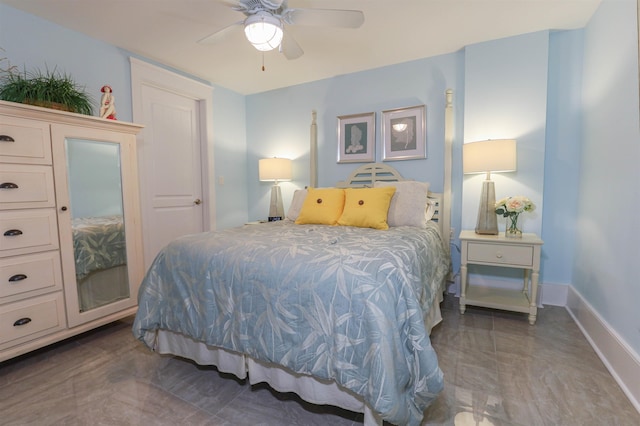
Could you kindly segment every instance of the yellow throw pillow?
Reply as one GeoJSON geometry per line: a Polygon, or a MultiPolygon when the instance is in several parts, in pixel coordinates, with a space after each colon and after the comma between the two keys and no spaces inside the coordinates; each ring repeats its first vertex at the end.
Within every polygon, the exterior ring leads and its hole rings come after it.
{"type": "Polygon", "coordinates": [[[305,199],[298,217],[295,221],[296,224],[314,224],[335,225],[343,212],[345,197],[345,193],[343,189],[337,188],[320,188],[322,189],[309,188],[308,193],[305,199]]]}
{"type": "Polygon", "coordinates": [[[395,187],[382,187],[380,188],[349,188],[345,189],[345,202],[344,209],[338,223],[339,225],[348,226],[364,227],[385,230],[389,228],[387,220],[390,202],[396,189],[395,187]]]}

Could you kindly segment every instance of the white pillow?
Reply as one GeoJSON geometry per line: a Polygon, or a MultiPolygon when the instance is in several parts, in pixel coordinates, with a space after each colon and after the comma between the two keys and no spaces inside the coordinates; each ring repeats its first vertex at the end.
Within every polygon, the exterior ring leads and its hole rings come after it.
{"type": "Polygon", "coordinates": [[[396,187],[396,191],[391,201],[388,214],[388,222],[389,226],[412,226],[422,228],[426,228],[426,223],[433,215],[433,208],[428,201],[428,197],[429,183],[412,181],[399,181],[397,182],[375,182],[374,187],[379,187],[392,186],[396,187]]]}
{"type": "Polygon", "coordinates": [[[286,218],[295,221],[298,217],[302,208],[303,204],[308,192],[307,189],[300,189],[294,191],[293,199],[287,213],[286,218]]]}

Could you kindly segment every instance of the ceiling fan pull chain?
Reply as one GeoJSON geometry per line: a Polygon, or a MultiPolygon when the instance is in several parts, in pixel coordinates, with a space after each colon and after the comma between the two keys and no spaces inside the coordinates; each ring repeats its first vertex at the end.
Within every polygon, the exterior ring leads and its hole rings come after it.
{"type": "Polygon", "coordinates": [[[262,69],[263,73],[265,71],[264,58],[264,53],[262,53],[262,69]]]}

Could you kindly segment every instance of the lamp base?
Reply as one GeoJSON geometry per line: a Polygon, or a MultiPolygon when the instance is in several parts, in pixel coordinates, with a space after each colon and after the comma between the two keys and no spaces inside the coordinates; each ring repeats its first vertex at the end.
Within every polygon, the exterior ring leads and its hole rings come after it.
{"type": "Polygon", "coordinates": [[[477,224],[475,230],[476,234],[493,235],[498,235],[497,216],[495,212],[495,189],[494,182],[490,180],[483,181],[482,192],[480,200],[477,220],[477,224]]]}
{"type": "Polygon", "coordinates": [[[268,220],[269,222],[282,220],[284,217],[284,211],[282,199],[280,186],[276,184],[271,188],[271,196],[269,213],[268,220]]]}

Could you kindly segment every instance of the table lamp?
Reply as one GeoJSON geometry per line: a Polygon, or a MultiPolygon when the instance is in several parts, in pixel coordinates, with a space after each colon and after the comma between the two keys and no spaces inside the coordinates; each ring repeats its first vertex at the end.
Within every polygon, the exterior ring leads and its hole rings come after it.
{"type": "Polygon", "coordinates": [[[284,211],[282,197],[280,188],[278,184],[279,181],[291,180],[292,176],[292,164],[290,159],[280,158],[259,159],[259,181],[275,181],[271,191],[271,199],[268,220],[273,221],[282,220],[284,217],[284,211]]]}
{"type": "Polygon", "coordinates": [[[491,172],[506,172],[515,171],[517,162],[516,151],[516,140],[510,139],[496,139],[463,144],[463,170],[464,174],[477,173],[486,173],[486,179],[483,183],[478,212],[477,223],[475,230],[476,234],[498,235],[497,218],[495,211],[495,188],[494,183],[490,178],[491,172]]]}

